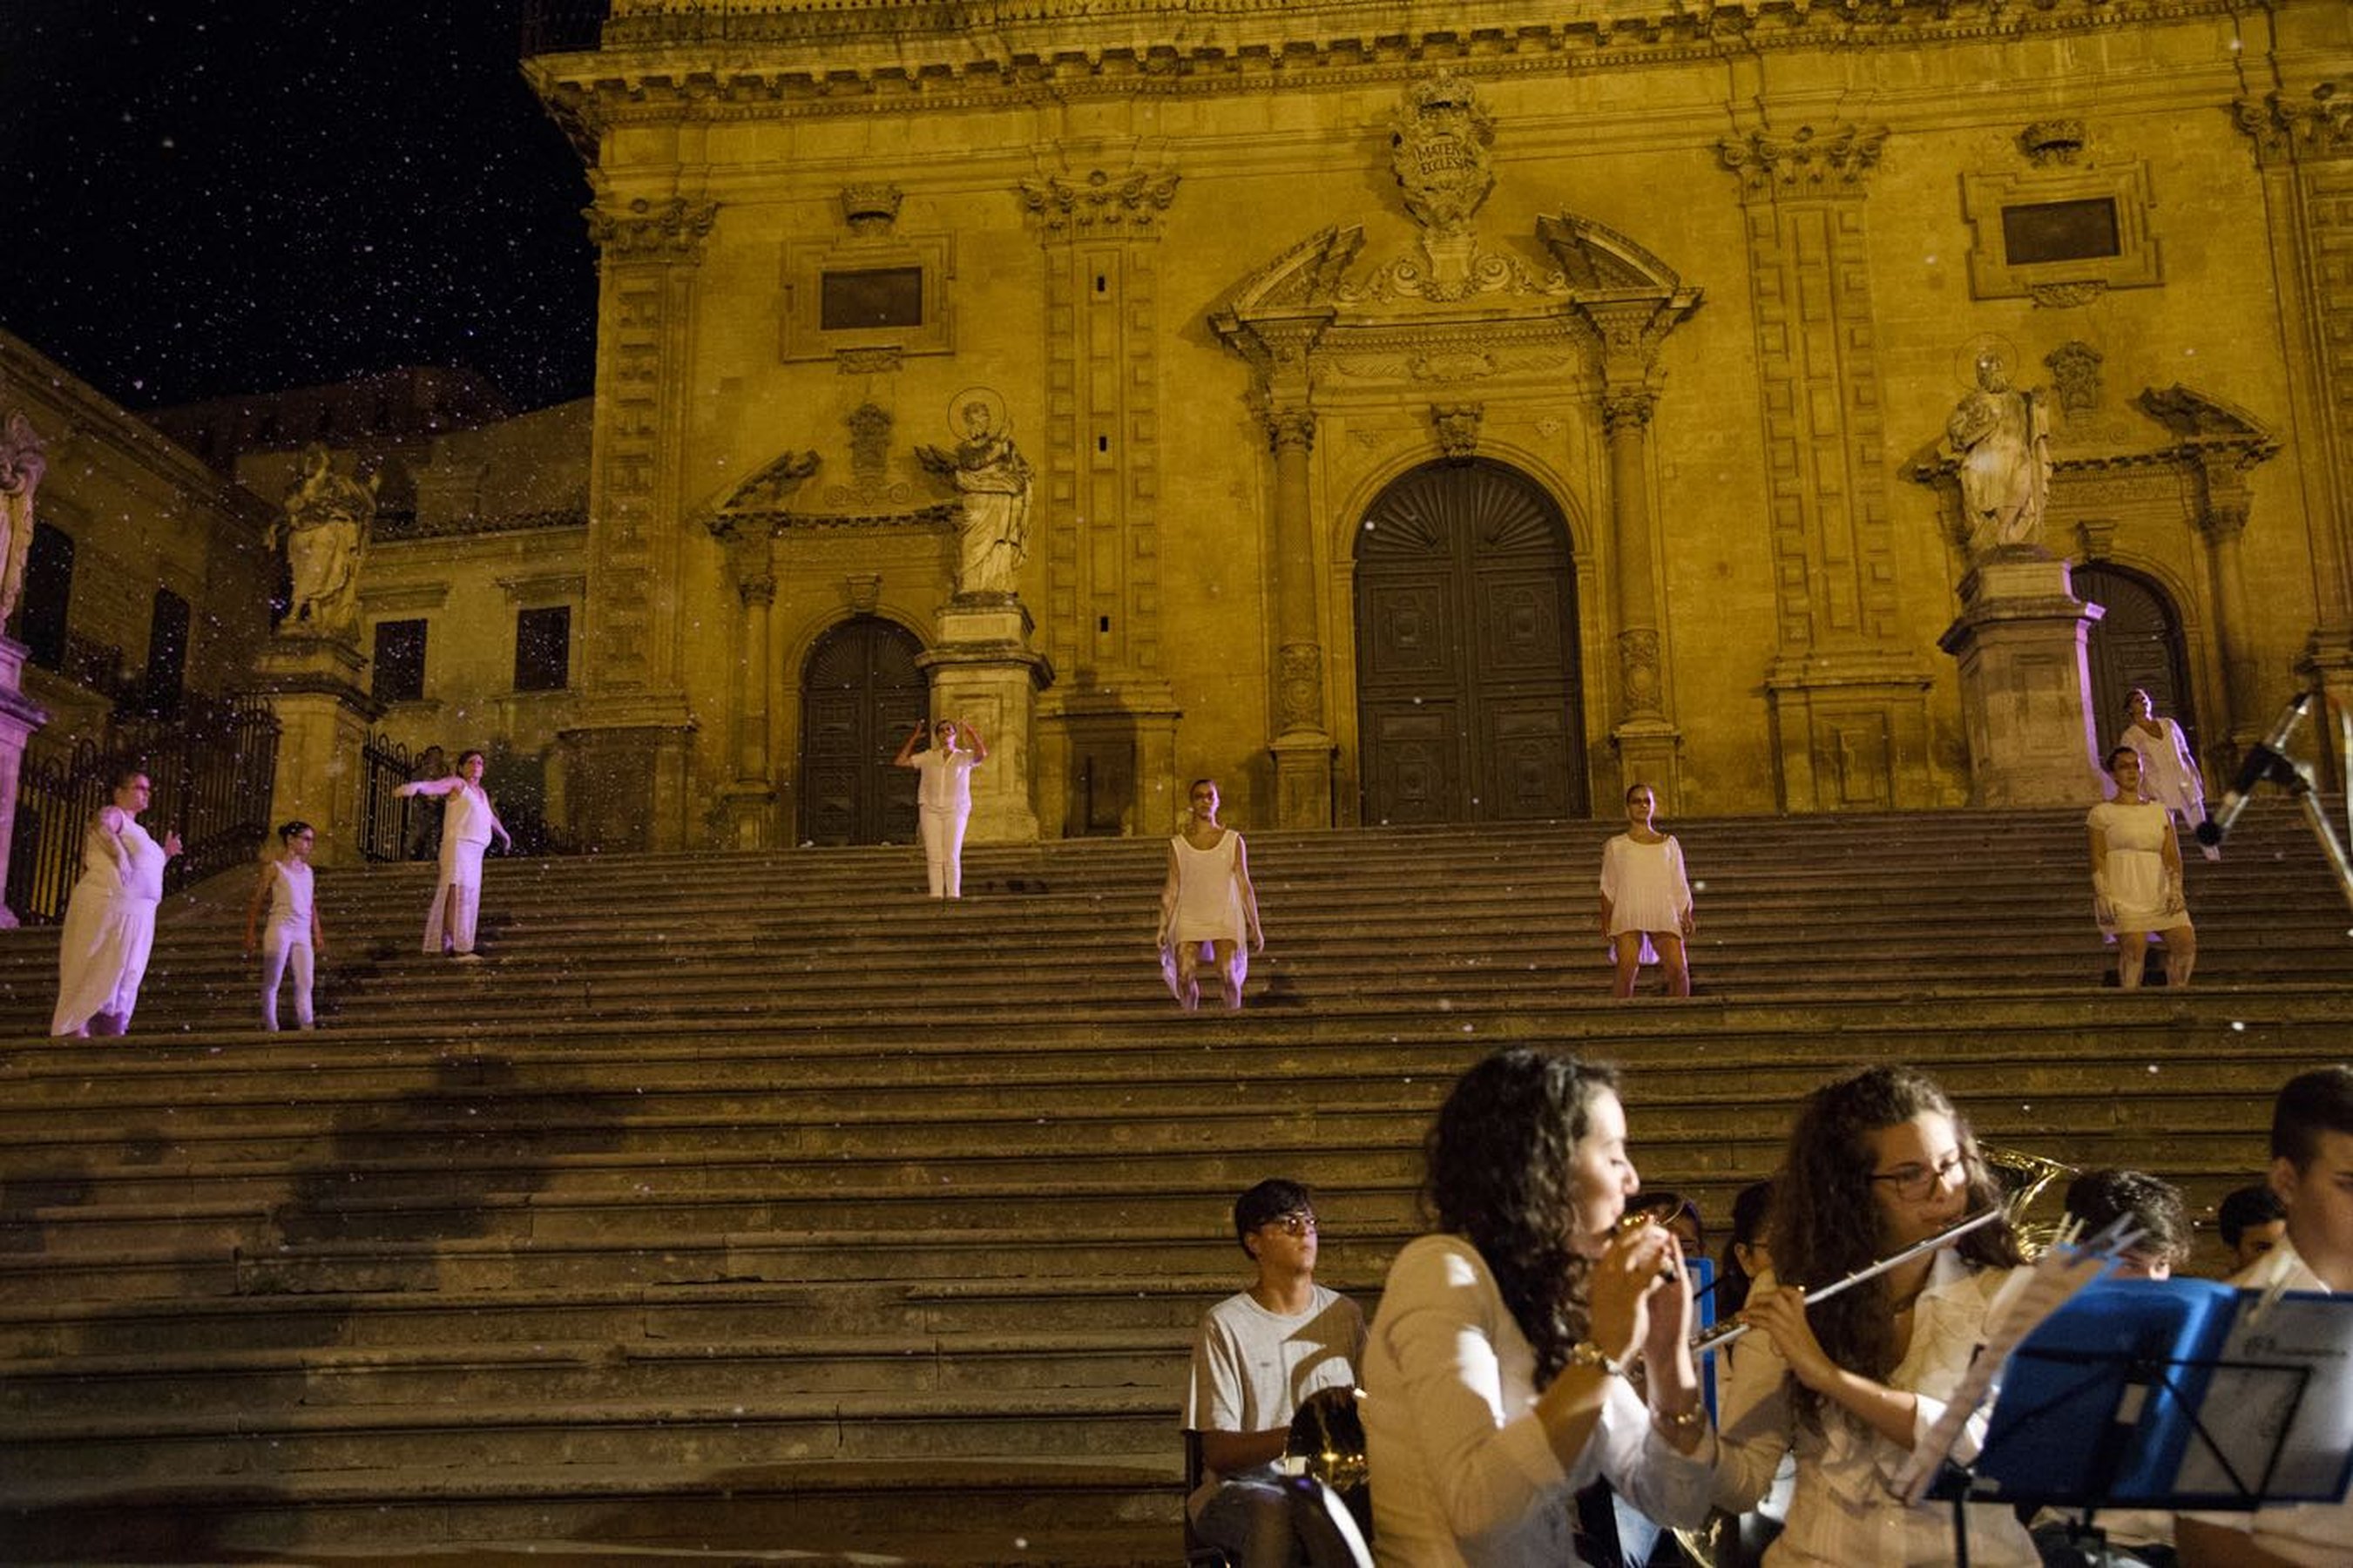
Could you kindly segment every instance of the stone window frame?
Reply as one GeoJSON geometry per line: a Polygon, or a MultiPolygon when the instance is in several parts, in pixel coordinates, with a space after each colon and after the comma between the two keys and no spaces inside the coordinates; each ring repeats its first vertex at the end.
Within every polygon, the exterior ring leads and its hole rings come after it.
{"type": "Polygon", "coordinates": [[[518,605],[515,610],[515,642],[512,691],[516,694],[533,696],[570,690],[573,684],[574,668],[573,651],[576,641],[575,606],[567,601],[548,604],[518,605]],[[525,625],[526,617],[548,616],[560,611],[565,619],[562,656],[561,679],[550,684],[525,684],[523,678],[527,670],[525,625]]]}
{"type": "Polygon", "coordinates": [[[431,617],[423,616],[387,616],[374,622],[370,630],[370,695],[386,705],[426,701],[431,643],[431,617]],[[380,656],[384,649],[384,635],[387,627],[417,627],[416,690],[386,691],[386,668],[380,656]]]}
{"type": "Polygon", "coordinates": [[[948,285],[953,274],[953,239],[945,234],[871,238],[789,240],[784,251],[779,355],[785,363],[829,360],[845,352],[889,349],[909,355],[943,355],[955,353],[954,323],[948,285]],[[920,326],[826,330],[821,324],[824,278],[829,272],[857,272],[912,268],[921,269],[922,321],[920,326]]]}
{"type": "Polygon", "coordinates": [[[2008,174],[1975,174],[1963,176],[1963,215],[1972,232],[1968,259],[1972,296],[1980,300],[2024,297],[2042,299],[2051,290],[2159,287],[2163,282],[2160,243],[2152,231],[2149,216],[2153,204],[2146,163],[2138,162],[2105,168],[2055,170],[2008,174]],[[2013,265],[2008,260],[2003,236],[2003,212],[2006,207],[2096,199],[2112,201],[2116,217],[2118,254],[2013,265]]]}

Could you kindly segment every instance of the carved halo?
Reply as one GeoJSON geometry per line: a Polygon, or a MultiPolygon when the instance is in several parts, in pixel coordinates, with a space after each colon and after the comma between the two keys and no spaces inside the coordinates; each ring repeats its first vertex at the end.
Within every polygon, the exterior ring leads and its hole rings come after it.
{"type": "Polygon", "coordinates": [[[1977,368],[1981,361],[1989,357],[1997,360],[2010,375],[2015,377],[2023,373],[2016,345],[2000,333],[1984,332],[1967,340],[1956,352],[1954,365],[1957,382],[1972,391],[1978,387],[1977,368]]]}
{"type": "Polygon", "coordinates": [[[975,403],[980,403],[987,408],[990,421],[987,433],[1001,436],[1010,434],[1009,412],[1005,398],[993,388],[984,385],[974,385],[958,392],[950,402],[947,410],[948,427],[961,437],[965,433],[962,418],[965,410],[975,403]]]}

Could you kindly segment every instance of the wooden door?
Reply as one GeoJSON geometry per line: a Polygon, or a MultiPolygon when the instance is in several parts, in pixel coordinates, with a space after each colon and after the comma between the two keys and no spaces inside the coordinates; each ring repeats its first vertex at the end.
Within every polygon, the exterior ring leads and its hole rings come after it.
{"type": "Polygon", "coordinates": [[[1523,476],[1497,463],[1429,466],[1404,476],[1381,494],[1357,531],[1356,601],[1363,821],[1368,824],[1537,820],[1585,815],[1587,805],[1573,587],[1565,521],[1550,499],[1523,476]]]}
{"type": "Polygon", "coordinates": [[[913,842],[916,836],[916,773],[891,765],[898,747],[928,711],[928,680],[914,662],[922,646],[911,633],[877,616],[854,617],[828,634],[809,656],[803,679],[800,839],[824,845],[913,842]]]}
{"type": "Polygon", "coordinates": [[[2198,730],[2178,616],[2164,591],[2144,577],[2114,566],[2088,564],[2073,568],[2072,582],[2076,597],[2102,606],[2105,615],[2092,626],[2087,641],[2087,661],[2095,731],[2104,757],[2128,720],[2125,703],[2131,689],[2147,690],[2158,714],[2176,720],[2199,755],[2198,730]]]}

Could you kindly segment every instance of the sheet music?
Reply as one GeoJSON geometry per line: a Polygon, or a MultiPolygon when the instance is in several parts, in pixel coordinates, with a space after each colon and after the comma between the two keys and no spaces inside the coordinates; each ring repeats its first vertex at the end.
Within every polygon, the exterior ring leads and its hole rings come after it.
{"type": "Polygon", "coordinates": [[[1893,1484],[1907,1504],[1920,1503],[1943,1463],[1962,1439],[1968,1421],[1993,1391],[2010,1354],[2036,1327],[2103,1272],[2108,1260],[2097,1251],[2054,1245],[2031,1267],[2012,1270],[1989,1304],[1986,1321],[1986,1339],[1939,1419],[1932,1425],[1893,1484]]]}
{"type": "Polygon", "coordinates": [[[2266,1501],[2335,1502],[2345,1495],[2348,1466],[2353,1466],[2353,1400],[2343,1395],[2353,1360],[2353,1311],[2346,1298],[2304,1291],[2271,1297],[2247,1290],[2218,1357],[2203,1403],[2207,1430],[2223,1452],[2219,1458],[2204,1442],[2192,1441],[2178,1474],[2177,1490],[2235,1500],[2242,1488],[2261,1488],[2266,1501]],[[2263,1468],[2284,1425],[2287,1437],[2267,1483],[2263,1468]],[[2275,1370],[2284,1366],[2309,1369],[2309,1382],[2275,1370]]]}

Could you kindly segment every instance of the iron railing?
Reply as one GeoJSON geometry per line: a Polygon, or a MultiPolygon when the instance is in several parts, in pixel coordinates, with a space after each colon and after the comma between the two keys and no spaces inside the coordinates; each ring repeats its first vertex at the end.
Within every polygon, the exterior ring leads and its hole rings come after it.
{"type": "MultiPolygon", "coordinates": [[[[397,861],[412,858],[412,837],[420,802],[397,796],[394,792],[414,775],[415,762],[404,745],[378,732],[370,736],[362,752],[361,806],[358,828],[358,850],[364,859],[373,862],[397,861]]],[[[438,802],[425,802],[424,809],[438,808],[438,802]]]]}
{"type": "Polygon", "coordinates": [[[259,699],[207,699],[190,695],[181,713],[170,719],[116,714],[100,735],[77,742],[67,752],[27,753],[22,769],[6,882],[6,905],[27,924],[60,921],[81,866],[84,833],[98,809],[108,802],[115,774],[131,766],[146,773],[153,787],[144,825],[160,841],[167,831],[181,835],[184,852],[167,865],[164,885],[167,892],[253,860],[267,835],[280,723],[259,699]]]}

